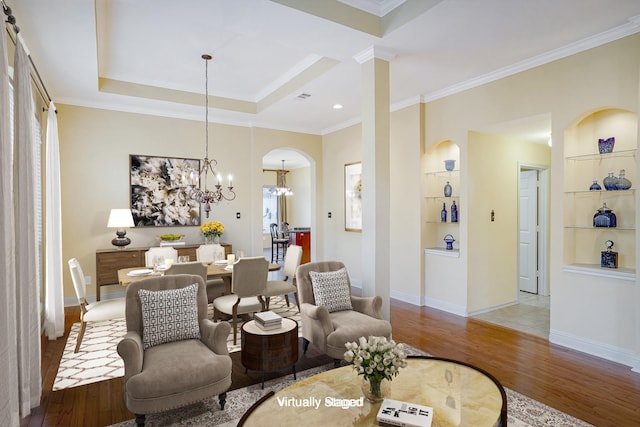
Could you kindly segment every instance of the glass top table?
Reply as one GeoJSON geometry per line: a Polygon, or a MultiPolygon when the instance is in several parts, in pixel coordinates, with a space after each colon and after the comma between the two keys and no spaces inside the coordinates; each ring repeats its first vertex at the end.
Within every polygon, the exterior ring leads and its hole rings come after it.
{"type": "MultiPolygon", "coordinates": [[[[434,357],[408,357],[408,364],[391,383],[388,398],[434,408],[432,427],[449,426],[507,426],[506,394],[500,383],[491,375],[485,371],[462,362],[434,357]]],[[[365,398],[363,406],[342,407],[333,405],[331,399],[357,399],[362,396],[361,385],[362,377],[357,375],[351,366],[344,366],[303,379],[275,393],[271,392],[253,405],[240,420],[239,426],[263,426],[265,420],[269,420],[269,425],[279,425],[326,426],[329,419],[332,426],[377,426],[376,417],[381,403],[369,403],[365,398]]]]}

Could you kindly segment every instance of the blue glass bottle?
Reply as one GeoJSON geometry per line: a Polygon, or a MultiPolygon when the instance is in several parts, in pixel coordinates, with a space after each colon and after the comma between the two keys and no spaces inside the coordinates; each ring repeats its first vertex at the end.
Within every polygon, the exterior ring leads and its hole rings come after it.
{"type": "Polygon", "coordinates": [[[616,178],[613,174],[613,172],[609,172],[607,178],[606,176],[603,180],[603,184],[606,190],[608,191],[617,190],[617,186],[618,178],[616,178]]]}
{"type": "Polygon", "coordinates": [[[441,212],[441,222],[446,222],[447,218],[447,216],[446,203],[443,203],[443,206],[441,212]]]}
{"type": "Polygon", "coordinates": [[[452,193],[452,186],[451,186],[449,181],[446,181],[446,183],[444,187],[444,196],[447,197],[451,197],[452,193]]]}
{"type": "Polygon", "coordinates": [[[457,223],[458,221],[458,208],[456,204],[455,199],[452,203],[451,208],[451,222],[453,223],[457,223]]]}
{"type": "Polygon", "coordinates": [[[593,182],[589,189],[591,191],[598,191],[602,190],[601,186],[598,183],[596,178],[594,178],[593,182]]]}

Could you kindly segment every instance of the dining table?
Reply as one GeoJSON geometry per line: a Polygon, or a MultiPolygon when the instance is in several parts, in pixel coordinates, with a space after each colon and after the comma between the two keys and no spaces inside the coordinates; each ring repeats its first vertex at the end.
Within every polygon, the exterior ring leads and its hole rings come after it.
{"type": "MultiPolygon", "coordinates": [[[[118,270],[118,281],[121,286],[126,286],[135,281],[147,278],[160,276],[164,274],[164,270],[158,270],[151,267],[134,267],[132,268],[124,268],[118,270]]],[[[233,268],[225,260],[225,263],[207,263],[207,279],[219,278],[223,280],[225,287],[225,294],[232,294],[232,278],[233,268]]],[[[277,271],[281,269],[281,265],[273,263],[269,263],[269,271],[277,271]]]]}

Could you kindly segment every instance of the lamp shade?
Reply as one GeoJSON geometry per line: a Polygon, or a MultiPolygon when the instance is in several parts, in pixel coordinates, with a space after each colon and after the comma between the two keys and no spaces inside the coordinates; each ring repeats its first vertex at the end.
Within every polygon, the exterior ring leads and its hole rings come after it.
{"type": "Polygon", "coordinates": [[[123,228],[134,227],[134,223],[132,214],[130,209],[111,209],[108,221],[107,228],[123,228]]]}

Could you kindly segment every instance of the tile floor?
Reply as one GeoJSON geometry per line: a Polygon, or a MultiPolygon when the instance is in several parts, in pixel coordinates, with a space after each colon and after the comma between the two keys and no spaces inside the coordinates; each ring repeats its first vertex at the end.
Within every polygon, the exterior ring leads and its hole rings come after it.
{"type": "Polygon", "coordinates": [[[549,338],[550,320],[550,297],[541,296],[524,292],[520,292],[519,303],[514,305],[478,315],[472,316],[474,318],[532,334],[547,339],[549,338]]]}

